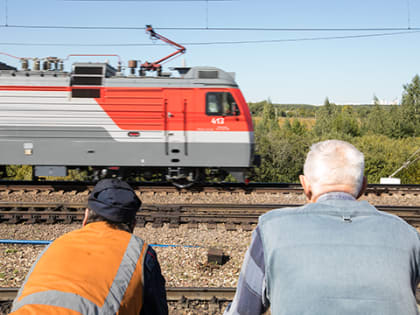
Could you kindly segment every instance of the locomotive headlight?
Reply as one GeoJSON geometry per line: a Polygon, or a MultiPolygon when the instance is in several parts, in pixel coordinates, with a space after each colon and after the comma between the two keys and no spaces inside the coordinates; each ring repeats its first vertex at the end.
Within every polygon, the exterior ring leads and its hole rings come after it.
{"type": "Polygon", "coordinates": [[[33,143],[24,143],[24,154],[27,155],[32,155],[33,153],[33,143]]]}

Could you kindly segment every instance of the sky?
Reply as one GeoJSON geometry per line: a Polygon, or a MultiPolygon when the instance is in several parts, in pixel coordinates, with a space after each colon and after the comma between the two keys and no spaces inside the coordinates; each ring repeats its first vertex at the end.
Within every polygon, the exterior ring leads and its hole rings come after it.
{"type": "MultiPolygon", "coordinates": [[[[339,104],[371,104],[375,96],[385,103],[400,102],[404,84],[410,83],[413,77],[420,72],[420,0],[295,0],[291,1],[275,0],[260,1],[242,0],[163,0],[0,0],[0,52],[20,57],[42,57],[53,56],[64,58],[71,54],[118,54],[125,65],[128,60],[155,61],[173,52],[173,47],[151,40],[145,30],[145,25],[150,24],[160,34],[187,47],[186,54],[163,65],[165,69],[185,64],[189,66],[214,66],[236,74],[236,79],[248,103],[270,99],[273,103],[290,104],[323,104],[327,96],[331,102],[339,104]]],[[[71,63],[77,61],[102,61],[106,58],[111,64],[116,65],[118,59],[114,57],[71,57],[66,62],[66,69],[70,69],[71,63]]],[[[0,61],[15,66],[19,64],[16,59],[0,54],[0,61]]]]}

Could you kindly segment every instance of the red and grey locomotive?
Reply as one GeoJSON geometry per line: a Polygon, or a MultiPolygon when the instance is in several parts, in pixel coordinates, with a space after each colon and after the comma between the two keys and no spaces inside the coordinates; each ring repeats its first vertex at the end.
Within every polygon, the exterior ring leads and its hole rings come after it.
{"type": "Polygon", "coordinates": [[[69,168],[89,168],[103,172],[111,169],[120,171],[122,177],[151,174],[155,172],[165,173],[167,179],[179,183],[196,181],[208,169],[214,171],[224,171],[232,174],[240,181],[244,181],[244,174],[252,165],[254,157],[254,139],[251,115],[244,98],[232,74],[213,67],[185,67],[173,68],[179,74],[175,76],[162,72],[159,64],[144,64],[135,75],[136,61],[128,62],[132,72],[127,76],[119,68],[114,68],[106,62],[74,62],[71,71],[65,72],[59,59],[33,60],[33,69],[29,69],[28,59],[21,59],[23,67],[19,70],[0,62],[0,165],[21,164],[34,166],[35,176],[64,176],[69,168]],[[145,75],[145,70],[157,70],[158,74],[153,76],[145,75]]]}

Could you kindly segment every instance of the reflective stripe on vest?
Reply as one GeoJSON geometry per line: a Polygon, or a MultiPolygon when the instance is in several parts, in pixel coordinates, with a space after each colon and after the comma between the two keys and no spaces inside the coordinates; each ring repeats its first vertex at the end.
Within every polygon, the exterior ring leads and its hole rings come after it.
{"type": "MultiPolygon", "coordinates": [[[[99,306],[87,299],[77,294],[52,290],[44,291],[31,294],[25,297],[17,303],[13,305],[12,312],[17,310],[21,307],[28,304],[39,304],[63,307],[84,314],[113,314],[117,313],[133,274],[136,268],[137,263],[140,258],[144,244],[143,240],[133,235],[132,235],[108,294],[102,307],[99,306]]],[[[18,297],[22,291],[24,286],[20,290],[18,297]]],[[[145,254],[142,258],[144,261],[145,254]]]]}
{"type": "MultiPolygon", "coordinates": [[[[50,243],[50,244],[46,246],[38,256],[36,260],[32,266],[31,267],[27,275],[26,276],[22,286],[20,288],[17,294],[16,299],[21,296],[22,293],[24,289],[24,285],[28,280],[30,275],[34,269],[36,265],[41,258],[42,256],[47,250],[51,245],[53,243],[50,243]]],[[[13,311],[13,308],[12,309],[13,311]]]]}

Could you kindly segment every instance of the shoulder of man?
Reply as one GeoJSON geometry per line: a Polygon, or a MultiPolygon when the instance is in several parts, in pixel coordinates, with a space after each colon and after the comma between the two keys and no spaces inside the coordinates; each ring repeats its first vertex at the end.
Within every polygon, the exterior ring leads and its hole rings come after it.
{"type": "Polygon", "coordinates": [[[418,230],[413,226],[411,225],[406,221],[400,217],[394,214],[389,213],[384,211],[378,210],[377,209],[378,214],[384,218],[390,220],[394,222],[394,225],[397,225],[403,228],[404,229],[406,229],[411,233],[416,236],[420,239],[420,234],[418,230]]]}
{"type": "Polygon", "coordinates": [[[142,246],[146,245],[146,248],[144,254],[144,265],[145,265],[147,269],[152,270],[154,266],[157,262],[157,255],[153,248],[141,238],[133,234],[132,233],[132,237],[134,237],[137,241],[139,243],[143,244],[142,246]]]}
{"type": "Polygon", "coordinates": [[[261,224],[276,217],[282,217],[299,214],[303,210],[309,206],[311,204],[306,204],[302,206],[288,207],[280,208],[269,211],[259,217],[259,225],[261,224]]]}
{"type": "Polygon", "coordinates": [[[154,249],[149,245],[148,244],[145,254],[144,265],[147,270],[151,272],[153,270],[159,265],[157,255],[154,249]]]}
{"type": "Polygon", "coordinates": [[[72,241],[72,240],[75,236],[77,238],[79,234],[83,233],[83,229],[81,228],[74,230],[66,233],[62,235],[55,239],[52,243],[54,244],[58,244],[62,242],[65,242],[69,240],[72,241]]]}

